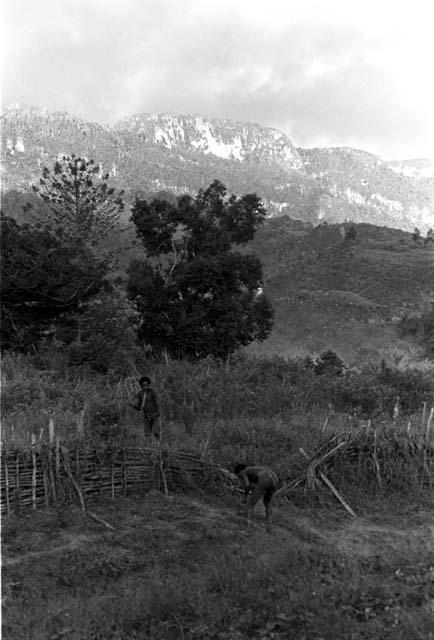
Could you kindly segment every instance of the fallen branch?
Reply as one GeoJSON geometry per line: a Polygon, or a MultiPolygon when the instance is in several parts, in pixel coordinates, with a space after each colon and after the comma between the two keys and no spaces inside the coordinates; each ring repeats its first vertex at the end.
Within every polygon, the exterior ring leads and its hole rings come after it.
{"type": "Polygon", "coordinates": [[[77,493],[79,497],[82,511],[90,517],[101,524],[114,531],[115,531],[115,528],[107,522],[92,512],[86,510],[86,508],[83,496],[81,489],[76,481],[73,476],[71,471],[69,462],[68,451],[65,447],[61,447],[62,454],[62,461],[67,475],[77,493]]]}
{"type": "Polygon", "coordinates": [[[106,521],[98,516],[92,512],[86,510],[86,514],[97,522],[103,525],[109,529],[115,531],[116,531],[116,529],[106,521]]]}

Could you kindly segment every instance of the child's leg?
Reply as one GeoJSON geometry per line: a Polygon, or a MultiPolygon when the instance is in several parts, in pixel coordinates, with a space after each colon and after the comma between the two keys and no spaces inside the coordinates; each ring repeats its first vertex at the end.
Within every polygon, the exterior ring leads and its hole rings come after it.
{"type": "Polygon", "coordinates": [[[265,493],[263,498],[263,502],[265,507],[267,523],[267,528],[270,532],[271,528],[271,522],[272,506],[272,502],[275,491],[274,489],[268,489],[265,493]]]}
{"type": "Polygon", "coordinates": [[[256,504],[259,500],[264,494],[264,490],[258,483],[254,488],[247,502],[246,516],[247,520],[247,525],[250,526],[251,521],[254,509],[256,504]]]}

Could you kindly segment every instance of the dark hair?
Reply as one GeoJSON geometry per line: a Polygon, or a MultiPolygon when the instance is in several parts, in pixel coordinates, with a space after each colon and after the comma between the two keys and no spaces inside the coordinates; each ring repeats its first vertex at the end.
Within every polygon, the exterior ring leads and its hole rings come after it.
{"type": "Polygon", "coordinates": [[[241,463],[238,463],[234,465],[234,473],[237,475],[245,469],[246,469],[246,465],[241,463]]]}
{"type": "Polygon", "coordinates": [[[147,376],[141,376],[138,380],[140,385],[141,385],[145,382],[148,382],[146,383],[151,384],[151,379],[147,376]]]}

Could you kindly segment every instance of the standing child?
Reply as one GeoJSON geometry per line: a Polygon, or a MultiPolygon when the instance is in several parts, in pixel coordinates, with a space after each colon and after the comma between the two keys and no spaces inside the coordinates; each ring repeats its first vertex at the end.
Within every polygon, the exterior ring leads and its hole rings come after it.
{"type": "Polygon", "coordinates": [[[161,425],[160,420],[160,412],[155,392],[154,391],[151,386],[151,379],[147,376],[143,376],[138,379],[141,389],[137,394],[135,403],[131,405],[136,409],[143,412],[145,436],[150,436],[152,433],[156,439],[160,438],[161,425]]]}

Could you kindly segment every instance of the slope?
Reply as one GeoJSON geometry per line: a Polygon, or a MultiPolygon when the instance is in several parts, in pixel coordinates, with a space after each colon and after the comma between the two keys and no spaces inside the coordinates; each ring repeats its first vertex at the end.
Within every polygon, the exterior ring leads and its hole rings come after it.
{"type": "Polygon", "coordinates": [[[406,352],[414,350],[417,344],[401,336],[397,325],[405,314],[428,309],[434,297],[434,246],[415,245],[409,233],[366,224],[352,225],[303,226],[283,217],[267,222],[250,247],[263,260],[267,295],[272,299],[276,312],[273,334],[263,343],[250,347],[256,353],[314,353],[330,348],[336,351],[347,361],[356,362],[367,357],[379,357],[385,350],[396,349],[406,352]],[[355,231],[355,238],[351,241],[351,232],[351,226],[355,231]]]}

